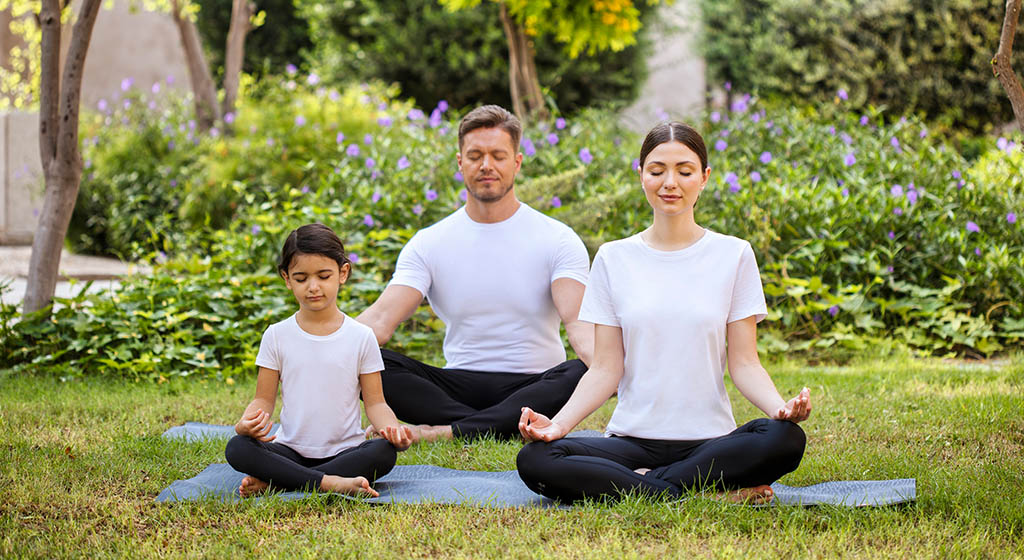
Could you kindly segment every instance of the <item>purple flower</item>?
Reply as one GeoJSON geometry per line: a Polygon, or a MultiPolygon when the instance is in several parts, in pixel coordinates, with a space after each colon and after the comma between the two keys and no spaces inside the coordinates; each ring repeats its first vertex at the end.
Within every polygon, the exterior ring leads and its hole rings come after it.
{"type": "Polygon", "coordinates": [[[760,173],[757,171],[751,171],[750,176],[751,180],[756,183],[757,182],[761,181],[762,177],[760,173]]]}
{"type": "Polygon", "coordinates": [[[428,123],[430,127],[435,128],[441,125],[442,121],[442,113],[440,109],[436,108],[431,111],[428,123]]]}
{"type": "Polygon", "coordinates": [[[375,222],[372,216],[368,214],[366,214],[363,219],[364,226],[365,225],[369,227],[370,227],[374,226],[375,222]]]}
{"type": "Polygon", "coordinates": [[[173,179],[169,182],[169,183],[171,187],[176,187],[178,183],[177,180],[173,179]]]}
{"type": "Polygon", "coordinates": [[[923,127],[919,134],[919,137],[923,139],[924,138],[927,136],[927,129],[923,127]]]}
{"type": "Polygon", "coordinates": [[[861,117],[859,121],[862,126],[867,126],[869,123],[869,118],[865,115],[861,117]]]}
{"type": "Polygon", "coordinates": [[[367,133],[366,135],[365,133],[363,140],[364,144],[368,145],[372,143],[373,141],[373,137],[371,134],[367,133]]]}
{"type": "Polygon", "coordinates": [[[422,120],[425,116],[422,110],[415,108],[413,108],[408,111],[407,118],[410,120],[422,120]]]}
{"type": "Polygon", "coordinates": [[[980,232],[980,228],[979,227],[975,222],[971,221],[967,221],[966,226],[966,230],[971,233],[975,233],[980,232]]]}
{"type": "Polygon", "coordinates": [[[713,111],[710,115],[710,120],[712,123],[716,123],[720,122],[721,118],[721,114],[717,111],[713,111]]]}
{"type": "Polygon", "coordinates": [[[381,199],[382,195],[379,190],[375,190],[372,196],[371,197],[371,202],[375,204],[376,203],[381,199]]]}
{"type": "Polygon", "coordinates": [[[320,80],[319,76],[315,73],[310,73],[307,77],[307,84],[311,86],[317,85],[320,81],[320,80]]]}
{"type": "Polygon", "coordinates": [[[261,229],[262,228],[258,225],[254,225],[251,227],[251,231],[252,235],[256,235],[260,233],[261,229]]]}
{"type": "Polygon", "coordinates": [[[340,94],[337,90],[331,89],[328,94],[328,98],[333,102],[337,102],[340,98],[340,94]]]}
{"type": "Polygon", "coordinates": [[[834,135],[836,134],[836,130],[834,126],[830,126],[828,130],[829,130],[830,135],[834,135]]]}
{"type": "Polygon", "coordinates": [[[670,117],[669,113],[662,108],[660,108],[655,111],[656,118],[660,121],[669,121],[670,117]]]}
{"type": "Polygon", "coordinates": [[[151,91],[154,95],[155,94],[159,93],[161,86],[159,82],[154,82],[152,86],[151,87],[151,91]]]}
{"type": "Polygon", "coordinates": [[[303,115],[299,115],[295,117],[295,121],[294,121],[296,126],[300,127],[305,125],[307,121],[303,115]]]}
{"type": "Polygon", "coordinates": [[[915,190],[909,190],[906,194],[907,199],[911,205],[915,205],[918,200],[918,192],[915,190]]]}
{"type": "Polygon", "coordinates": [[[561,207],[562,203],[559,197],[554,195],[551,199],[550,203],[553,208],[557,208],[561,207]]]}
{"type": "Polygon", "coordinates": [[[895,136],[891,138],[890,143],[894,149],[899,150],[900,150],[900,141],[895,136]]]}
{"type": "Polygon", "coordinates": [[[766,164],[770,163],[772,160],[772,155],[769,151],[765,151],[760,155],[759,159],[761,163],[766,164]]]}
{"type": "Polygon", "coordinates": [[[524,155],[528,156],[532,156],[536,154],[536,149],[534,143],[528,138],[524,136],[521,140],[521,145],[523,149],[524,155]]]}
{"type": "Polygon", "coordinates": [[[350,262],[354,264],[358,263],[359,259],[359,255],[355,253],[349,253],[348,257],[350,262]]]}
{"type": "Polygon", "coordinates": [[[844,164],[848,167],[853,165],[857,162],[854,152],[849,152],[844,159],[844,164]]]}
{"type": "Polygon", "coordinates": [[[834,305],[828,309],[828,313],[831,317],[835,317],[838,314],[839,310],[838,306],[834,305]]]}
{"type": "Polygon", "coordinates": [[[966,182],[962,179],[958,182],[957,186],[958,190],[962,189],[966,184],[966,182]]]}
{"type": "Polygon", "coordinates": [[[382,127],[388,127],[392,125],[393,121],[390,117],[386,116],[382,116],[377,119],[378,125],[382,127]]]}
{"type": "Polygon", "coordinates": [[[639,158],[634,158],[631,163],[631,170],[638,170],[640,165],[640,161],[639,158]]]}
{"type": "Polygon", "coordinates": [[[731,91],[732,87],[732,85],[730,81],[726,81],[723,86],[726,91],[731,91]]]}
{"type": "Polygon", "coordinates": [[[732,112],[744,112],[748,109],[748,104],[749,96],[743,96],[745,97],[736,100],[731,104],[730,108],[732,112]]]}
{"type": "Polygon", "coordinates": [[[464,177],[462,173],[460,171],[456,171],[453,176],[455,180],[459,182],[463,182],[464,181],[464,177]]]}
{"type": "Polygon", "coordinates": [[[891,265],[890,264],[887,268],[887,270],[890,274],[894,272],[894,267],[891,265]]]}
{"type": "Polygon", "coordinates": [[[310,192],[310,188],[306,185],[304,185],[301,190],[302,195],[303,194],[307,194],[310,192]]]}
{"type": "Polygon", "coordinates": [[[958,170],[953,170],[951,173],[952,178],[956,179],[960,179],[962,176],[961,172],[958,170]]]}
{"type": "Polygon", "coordinates": [[[890,230],[888,233],[888,238],[891,240],[895,239],[895,232],[890,230]]]}
{"type": "Polygon", "coordinates": [[[741,189],[740,185],[737,183],[730,185],[729,189],[731,193],[738,193],[741,189]]]}
{"type": "Polygon", "coordinates": [[[440,100],[438,103],[437,107],[442,113],[447,111],[449,107],[448,101],[444,100],[440,100]]]}
{"type": "Polygon", "coordinates": [[[852,137],[848,134],[844,132],[842,133],[841,133],[840,137],[845,144],[850,145],[854,142],[853,141],[852,137]]]}
{"type": "Polygon", "coordinates": [[[561,130],[565,128],[566,126],[566,122],[564,118],[560,118],[556,119],[555,124],[556,129],[561,130]]]}
{"type": "Polygon", "coordinates": [[[105,99],[101,99],[97,104],[97,106],[98,110],[102,112],[106,112],[108,108],[108,103],[105,99]]]}
{"type": "Polygon", "coordinates": [[[410,162],[407,157],[403,155],[400,158],[397,163],[397,167],[399,170],[403,170],[411,166],[410,162]]]}
{"type": "Polygon", "coordinates": [[[371,180],[376,180],[380,175],[379,171],[375,169],[371,172],[371,177],[370,175],[371,180]]]}
{"type": "Polygon", "coordinates": [[[1008,146],[1008,140],[1003,137],[998,138],[998,139],[996,144],[998,149],[1005,152],[1008,146]]]}
{"type": "Polygon", "coordinates": [[[296,74],[298,70],[296,66],[294,64],[288,63],[285,68],[288,75],[292,75],[296,74]]]}
{"type": "Polygon", "coordinates": [[[726,183],[732,186],[737,187],[739,186],[738,177],[734,172],[730,172],[725,175],[724,180],[726,183]]]}
{"type": "Polygon", "coordinates": [[[723,139],[718,139],[720,140],[717,140],[714,146],[717,151],[724,151],[727,147],[728,146],[727,142],[723,139]]]}
{"type": "Polygon", "coordinates": [[[890,191],[892,195],[897,197],[902,195],[903,193],[903,189],[901,185],[897,184],[896,184],[891,187],[890,191]]]}
{"type": "Polygon", "coordinates": [[[275,140],[272,138],[267,138],[266,143],[267,147],[271,147],[275,145],[275,140]]]}
{"type": "Polygon", "coordinates": [[[546,138],[547,141],[549,145],[553,146],[559,143],[559,138],[557,134],[553,133],[549,133],[546,138]]]}
{"type": "Polygon", "coordinates": [[[133,78],[128,78],[122,79],[121,86],[121,91],[125,91],[129,90],[132,86],[134,82],[133,78]]]}
{"type": "Polygon", "coordinates": [[[416,204],[412,209],[413,213],[418,216],[422,214],[424,210],[422,205],[420,204],[416,204]]]}
{"type": "Polygon", "coordinates": [[[903,209],[900,207],[895,207],[893,211],[893,214],[897,216],[901,216],[903,213],[903,209]]]}
{"type": "Polygon", "coordinates": [[[172,75],[168,75],[166,79],[166,83],[169,85],[170,85],[174,84],[175,80],[175,77],[172,75]]]}
{"type": "Polygon", "coordinates": [[[428,201],[432,201],[437,200],[438,196],[437,192],[433,189],[428,189],[425,194],[425,199],[428,201]]]}
{"type": "Polygon", "coordinates": [[[1006,216],[1006,221],[1011,224],[1012,224],[1016,223],[1017,219],[1017,215],[1013,212],[1009,212],[1006,216]]]}
{"type": "Polygon", "coordinates": [[[837,93],[837,97],[842,100],[848,100],[848,94],[846,90],[841,88],[842,89],[839,89],[837,93]]]}
{"type": "Polygon", "coordinates": [[[359,155],[360,149],[358,145],[353,143],[348,146],[346,150],[347,155],[354,157],[359,155]]]}
{"type": "Polygon", "coordinates": [[[849,196],[849,192],[848,188],[843,188],[841,192],[841,194],[843,197],[847,197],[849,196]]]}
{"type": "Polygon", "coordinates": [[[751,115],[751,121],[755,123],[759,122],[762,117],[760,113],[755,113],[751,115]]]}
{"type": "Polygon", "coordinates": [[[365,160],[365,166],[368,168],[373,168],[376,164],[375,160],[373,158],[367,157],[365,160]]]}
{"type": "Polygon", "coordinates": [[[345,137],[344,133],[340,132],[339,132],[336,137],[336,143],[339,144],[343,143],[345,137]]]}
{"type": "Polygon", "coordinates": [[[585,147],[580,149],[578,155],[581,161],[585,164],[590,164],[594,159],[591,153],[588,148],[585,147]]]}
{"type": "Polygon", "coordinates": [[[980,248],[975,248],[974,252],[976,256],[981,256],[982,252],[981,252],[980,248]]]}
{"type": "Polygon", "coordinates": [[[167,149],[170,151],[174,150],[175,146],[176,146],[174,141],[173,140],[169,140],[167,145],[167,149]]]}

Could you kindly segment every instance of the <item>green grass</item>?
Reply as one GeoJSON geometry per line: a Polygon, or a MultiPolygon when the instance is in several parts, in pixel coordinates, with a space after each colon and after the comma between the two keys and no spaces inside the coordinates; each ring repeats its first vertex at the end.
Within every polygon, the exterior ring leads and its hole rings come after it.
{"type": "MultiPolygon", "coordinates": [[[[802,466],[781,481],[794,486],[838,479],[917,478],[918,502],[907,506],[864,509],[826,507],[753,509],[697,498],[681,504],[628,500],[610,506],[595,504],[555,511],[439,506],[374,506],[321,496],[300,502],[155,504],[152,499],[173,480],[192,477],[211,462],[223,462],[223,442],[187,443],[162,441],[163,430],[190,420],[232,424],[253,393],[253,378],[234,385],[179,381],[161,385],[126,383],[96,378],[62,383],[50,375],[0,374],[0,557],[180,557],[184,556],[351,557],[792,557],[1024,557],[1024,355],[991,364],[912,360],[864,361],[842,367],[784,363],[769,368],[784,395],[809,385],[816,409],[805,426],[809,442],[802,466]]],[[[418,446],[400,455],[399,463],[428,463],[460,469],[500,470],[513,468],[518,443],[488,441],[472,444],[457,442],[418,446]]],[[[738,423],[757,416],[752,406],[732,392],[738,423]]],[[[586,421],[582,428],[601,428],[611,411],[611,402],[586,421]]]]}

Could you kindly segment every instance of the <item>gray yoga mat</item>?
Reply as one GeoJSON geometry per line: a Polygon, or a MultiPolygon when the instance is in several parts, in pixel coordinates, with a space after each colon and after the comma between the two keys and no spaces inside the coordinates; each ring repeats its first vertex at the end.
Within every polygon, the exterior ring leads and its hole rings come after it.
{"type": "MultiPolygon", "coordinates": [[[[209,424],[197,422],[187,422],[186,424],[169,428],[162,435],[163,439],[174,440],[180,440],[192,442],[216,439],[229,439],[236,434],[234,426],[209,424]]],[[[601,437],[603,433],[593,430],[581,430],[570,433],[567,437],[601,437]]],[[[271,430],[271,434],[276,434],[282,425],[276,423],[271,430]]]]}
{"type": "MultiPolygon", "coordinates": [[[[372,503],[428,503],[457,504],[490,507],[552,507],[556,503],[529,490],[514,471],[489,472],[485,471],[462,471],[427,465],[398,465],[387,475],[379,479],[374,486],[381,496],[375,498],[358,499],[372,503]]],[[[796,505],[883,506],[916,500],[916,479],[897,479],[876,481],[832,481],[805,487],[793,487],[777,483],[771,485],[776,495],[771,505],[796,505]]],[[[234,470],[228,464],[212,464],[193,479],[176,481],[157,496],[156,502],[167,502],[212,499],[227,501],[242,500],[237,491],[244,475],[234,470]]],[[[272,494],[278,499],[291,500],[300,499],[313,495],[307,492],[285,492],[272,494]]],[[[267,497],[255,497],[250,500],[263,500],[267,497]]]]}

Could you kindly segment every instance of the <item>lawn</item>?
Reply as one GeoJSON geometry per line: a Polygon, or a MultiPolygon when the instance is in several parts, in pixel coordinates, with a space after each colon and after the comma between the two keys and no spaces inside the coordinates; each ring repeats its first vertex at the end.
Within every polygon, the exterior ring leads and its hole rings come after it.
{"type": "MultiPolygon", "coordinates": [[[[774,363],[769,368],[784,395],[808,385],[816,408],[805,426],[809,444],[801,467],[781,481],[794,486],[840,479],[917,478],[918,500],[915,504],[884,508],[785,507],[761,509],[732,506],[698,496],[679,504],[629,500],[613,505],[590,504],[565,510],[484,509],[448,506],[373,506],[322,496],[298,502],[155,504],[152,499],[173,480],[192,477],[211,462],[223,462],[223,442],[189,443],[162,441],[163,430],[190,420],[232,424],[253,393],[254,377],[234,384],[178,380],[158,385],[91,379],[62,382],[49,375],[0,374],[0,557],[177,557],[184,556],[355,557],[836,557],[1024,557],[1024,355],[990,363],[912,359],[856,360],[844,366],[819,366],[796,362],[774,363]]],[[[458,442],[416,446],[398,457],[401,464],[428,463],[457,469],[512,470],[519,443],[487,441],[473,444],[458,442]]],[[[732,391],[737,422],[757,417],[755,410],[732,391]]],[[[584,422],[583,428],[601,428],[611,412],[612,402],[584,422]]]]}

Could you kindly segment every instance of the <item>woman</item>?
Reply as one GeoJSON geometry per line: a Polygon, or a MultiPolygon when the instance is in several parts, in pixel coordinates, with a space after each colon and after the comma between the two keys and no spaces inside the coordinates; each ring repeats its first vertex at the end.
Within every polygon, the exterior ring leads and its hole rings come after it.
{"type": "Polygon", "coordinates": [[[595,352],[592,365],[564,407],[551,419],[524,407],[518,429],[529,443],[520,452],[516,463],[522,480],[534,491],[562,501],[609,497],[626,492],[677,497],[687,488],[707,486],[728,490],[732,499],[762,501],[771,500],[770,483],[799,466],[806,438],[798,423],[808,418],[811,408],[807,387],[787,403],[780,395],[759,360],[756,345],[756,323],[766,316],[766,306],[754,255],[748,242],[704,229],[694,220],[694,207],[711,174],[704,141],[692,127],[674,121],[654,127],[641,147],[639,172],[643,190],[654,213],[653,225],[637,235],[603,245],[596,255],[579,316],[581,320],[595,323],[595,352]],[[561,438],[618,390],[618,403],[607,428],[608,438],[561,438]],[[723,378],[727,360],[732,380],[743,395],[768,415],[736,428],[723,378]]]}

